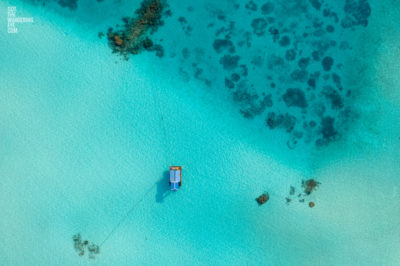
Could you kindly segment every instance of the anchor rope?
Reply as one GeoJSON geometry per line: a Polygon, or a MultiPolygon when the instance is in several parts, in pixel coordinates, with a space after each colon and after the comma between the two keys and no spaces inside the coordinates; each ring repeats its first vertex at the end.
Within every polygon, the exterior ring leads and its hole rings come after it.
{"type": "Polygon", "coordinates": [[[111,237],[122,224],[130,215],[140,204],[144,199],[153,189],[156,185],[158,183],[154,183],[143,195],[127,212],[119,221],[113,228],[103,241],[101,243],[99,246],[100,247],[111,237]]]}
{"type": "Polygon", "coordinates": [[[163,115],[161,106],[160,101],[156,100],[159,99],[160,99],[159,94],[157,89],[153,88],[152,89],[152,94],[154,103],[157,109],[161,126],[162,133],[163,137],[162,146],[164,149],[165,156],[167,165],[169,164],[168,160],[168,156],[169,150],[167,146],[169,145],[168,137],[167,135],[167,131],[165,125],[164,115],[163,115]]]}
{"type": "MultiPolygon", "coordinates": [[[[168,166],[168,147],[166,147],[168,144],[167,133],[165,125],[164,117],[162,113],[162,109],[160,104],[158,100],[157,99],[158,93],[156,89],[152,88],[152,93],[151,93],[153,97],[154,103],[158,112],[163,137],[162,144],[166,145],[162,145],[164,149],[166,161],[166,162],[168,166]]],[[[113,228],[103,241],[101,243],[99,246],[100,247],[110,238],[130,215],[140,204],[153,189],[157,184],[157,182],[156,182],[150,186],[139,200],[132,205],[132,206],[113,228]]]]}

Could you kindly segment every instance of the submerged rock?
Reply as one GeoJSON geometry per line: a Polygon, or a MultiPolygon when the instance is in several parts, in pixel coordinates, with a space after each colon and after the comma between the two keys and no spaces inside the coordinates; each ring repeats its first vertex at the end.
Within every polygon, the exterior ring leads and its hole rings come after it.
{"type": "Polygon", "coordinates": [[[267,193],[265,193],[256,198],[257,203],[260,205],[264,204],[265,203],[269,200],[269,194],[267,193]]]}

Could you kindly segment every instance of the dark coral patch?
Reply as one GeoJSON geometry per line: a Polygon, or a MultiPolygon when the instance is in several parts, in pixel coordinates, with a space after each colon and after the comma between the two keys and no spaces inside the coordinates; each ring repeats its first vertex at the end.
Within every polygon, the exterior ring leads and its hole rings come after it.
{"type": "Polygon", "coordinates": [[[235,85],[230,79],[226,78],[225,79],[225,86],[229,89],[233,89],[235,85]]]}
{"type": "Polygon", "coordinates": [[[186,24],[187,22],[186,18],[181,16],[181,17],[178,18],[178,21],[181,23],[186,24]]]}
{"type": "Polygon", "coordinates": [[[268,24],[266,20],[263,18],[257,18],[252,20],[251,26],[253,29],[254,34],[261,36],[265,34],[265,31],[268,24]]]}
{"type": "Polygon", "coordinates": [[[285,47],[289,45],[290,45],[291,40],[290,39],[286,34],[285,36],[284,36],[280,39],[279,44],[280,46],[285,47]]]}
{"type": "Polygon", "coordinates": [[[77,4],[78,0],[59,0],[58,3],[60,6],[68,8],[71,10],[73,10],[77,9],[77,4]]]}
{"type": "Polygon", "coordinates": [[[258,96],[255,94],[251,94],[245,90],[236,90],[233,94],[233,100],[236,102],[242,102],[249,103],[253,101],[257,100],[258,96]]]}
{"type": "Polygon", "coordinates": [[[322,92],[323,95],[330,100],[332,109],[338,109],[343,108],[344,104],[343,105],[343,100],[339,93],[332,87],[330,86],[325,86],[322,92]]]}
{"type": "Polygon", "coordinates": [[[273,17],[267,17],[267,22],[271,24],[275,22],[275,18],[273,17]]]}
{"type": "Polygon", "coordinates": [[[257,4],[252,1],[248,2],[245,6],[247,10],[248,9],[252,11],[257,11],[258,6],[257,5],[257,4]]]}
{"type": "Polygon", "coordinates": [[[267,60],[267,65],[270,70],[272,70],[276,68],[278,68],[284,65],[284,59],[276,55],[272,54],[272,56],[271,54],[267,60]]]}
{"type": "Polygon", "coordinates": [[[309,0],[309,1],[313,7],[314,8],[317,10],[320,10],[321,6],[322,6],[322,4],[320,0],[309,0]]]}
{"type": "Polygon", "coordinates": [[[307,80],[308,76],[308,72],[304,70],[294,70],[290,75],[291,79],[295,81],[301,82],[305,82],[307,80]]]}
{"type": "Polygon", "coordinates": [[[334,62],[333,58],[329,56],[325,56],[327,57],[324,57],[321,63],[324,70],[326,71],[330,71],[332,66],[334,62]]]}
{"type": "Polygon", "coordinates": [[[316,85],[316,83],[315,79],[311,78],[307,81],[307,83],[311,88],[315,89],[316,85]]]}
{"type": "Polygon", "coordinates": [[[287,147],[292,150],[296,148],[296,146],[298,143],[298,141],[294,138],[289,140],[286,142],[287,147]]]}
{"type": "Polygon", "coordinates": [[[278,29],[274,27],[270,27],[268,30],[271,35],[274,42],[278,41],[280,37],[280,34],[279,29],[278,29]]]}
{"type": "Polygon", "coordinates": [[[327,52],[330,47],[331,44],[329,40],[325,39],[324,40],[320,40],[312,42],[312,46],[317,49],[312,52],[312,56],[315,61],[319,61],[322,56],[327,52]]]}
{"type": "Polygon", "coordinates": [[[266,123],[267,125],[270,129],[281,128],[285,129],[288,133],[292,132],[295,126],[296,122],[296,117],[287,113],[283,115],[281,114],[278,115],[273,112],[269,112],[266,119],[266,123]]]}
{"type": "Polygon", "coordinates": [[[274,4],[271,2],[267,2],[265,3],[261,6],[261,10],[262,14],[269,14],[273,12],[274,10],[274,4]]]}
{"type": "Polygon", "coordinates": [[[314,51],[313,50],[312,55],[313,60],[318,61],[320,60],[320,55],[318,51],[314,51]]]}
{"type": "Polygon", "coordinates": [[[342,27],[345,28],[349,28],[351,27],[360,25],[366,27],[368,24],[368,19],[371,13],[371,8],[367,0],[346,0],[345,7],[344,5],[344,10],[346,14],[346,16],[341,22],[342,27]]]}
{"type": "Polygon", "coordinates": [[[302,57],[304,58],[300,58],[300,60],[298,62],[298,66],[302,69],[306,69],[308,66],[310,62],[310,58],[308,57],[306,58],[302,57]]]}
{"type": "Polygon", "coordinates": [[[272,100],[272,95],[265,95],[260,101],[258,95],[249,93],[245,88],[244,88],[236,90],[232,95],[234,101],[240,103],[241,107],[240,111],[244,117],[249,119],[253,118],[258,115],[262,114],[267,107],[271,107],[273,105],[272,100]]]}
{"type": "Polygon", "coordinates": [[[326,28],[326,31],[330,33],[334,32],[335,29],[334,28],[332,25],[328,25],[326,28]]]}
{"type": "Polygon", "coordinates": [[[238,65],[238,64],[240,57],[241,56],[234,55],[236,56],[226,55],[222,57],[219,62],[222,64],[224,69],[227,70],[231,70],[235,69],[238,65]]]}
{"type": "Polygon", "coordinates": [[[325,116],[327,117],[322,118],[321,125],[321,132],[324,140],[326,141],[330,141],[335,140],[338,136],[338,132],[335,128],[334,122],[335,124],[335,119],[329,116],[325,116]]]}
{"type": "Polygon", "coordinates": [[[147,50],[151,49],[152,48],[154,44],[152,40],[147,37],[143,40],[142,44],[143,48],[147,50]]]}
{"type": "Polygon", "coordinates": [[[162,58],[164,55],[164,49],[161,45],[158,44],[152,45],[149,47],[144,48],[148,51],[155,52],[157,57],[158,57],[162,58]]]}
{"type": "Polygon", "coordinates": [[[218,53],[220,53],[224,51],[229,51],[227,52],[233,53],[235,52],[235,48],[234,45],[231,40],[223,39],[215,39],[213,45],[214,50],[218,53]]]}
{"type": "Polygon", "coordinates": [[[333,73],[332,76],[332,80],[335,84],[337,88],[341,88],[341,80],[340,76],[335,73],[333,73]]]}
{"type": "Polygon", "coordinates": [[[265,96],[257,103],[256,101],[251,101],[247,102],[246,107],[242,109],[241,108],[242,115],[243,113],[246,118],[252,118],[263,113],[267,107],[271,107],[273,104],[272,99],[270,94],[265,96]]]}
{"type": "Polygon", "coordinates": [[[247,65],[241,64],[243,65],[238,66],[240,67],[240,75],[245,76],[245,77],[248,76],[248,69],[247,65]]]}
{"type": "Polygon", "coordinates": [[[187,48],[183,48],[182,51],[182,55],[184,59],[188,59],[190,55],[189,49],[187,48]]]}
{"type": "Polygon", "coordinates": [[[294,49],[290,49],[286,51],[285,56],[286,60],[291,61],[295,60],[296,58],[296,50],[294,49]]]}
{"type": "Polygon", "coordinates": [[[240,75],[236,73],[233,73],[231,76],[231,80],[235,82],[239,81],[240,79],[240,75]]]}
{"type": "Polygon", "coordinates": [[[288,88],[285,93],[282,97],[284,101],[288,107],[294,106],[295,107],[305,108],[308,106],[305,94],[301,89],[295,88],[288,88]]]}

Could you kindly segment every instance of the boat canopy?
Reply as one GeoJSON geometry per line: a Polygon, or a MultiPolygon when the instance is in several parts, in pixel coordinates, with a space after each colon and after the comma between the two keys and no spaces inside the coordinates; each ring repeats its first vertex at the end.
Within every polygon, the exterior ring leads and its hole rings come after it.
{"type": "Polygon", "coordinates": [[[170,182],[173,183],[179,183],[181,180],[181,171],[179,170],[170,170],[170,182]]]}
{"type": "Polygon", "coordinates": [[[178,190],[179,188],[179,183],[177,182],[171,182],[170,188],[172,189],[170,190],[178,190]]]}

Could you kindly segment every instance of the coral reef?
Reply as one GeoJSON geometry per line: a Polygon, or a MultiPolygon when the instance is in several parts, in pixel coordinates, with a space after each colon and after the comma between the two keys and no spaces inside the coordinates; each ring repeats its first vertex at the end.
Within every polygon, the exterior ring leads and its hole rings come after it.
{"type": "MultiPolygon", "coordinates": [[[[344,74],[344,68],[352,51],[355,41],[353,32],[364,30],[372,10],[368,0],[345,0],[341,1],[309,0],[288,0],[283,2],[247,0],[241,3],[232,0],[228,11],[213,3],[208,3],[203,7],[208,16],[202,16],[203,24],[192,12],[195,7],[187,6],[188,13],[176,14],[178,32],[162,40],[170,47],[178,46],[176,51],[167,51],[179,58],[179,70],[186,82],[192,78],[203,83],[209,88],[223,88],[231,97],[241,115],[271,130],[282,130],[287,134],[280,144],[286,144],[289,149],[308,146],[312,148],[324,149],[332,142],[339,140],[352,125],[357,116],[356,106],[351,105],[357,96],[344,74]]],[[[128,28],[138,28],[134,36],[136,40],[127,45],[126,34],[123,32],[109,36],[110,43],[118,51],[131,49],[131,53],[138,53],[141,49],[154,52],[161,57],[164,53],[162,48],[149,39],[148,33],[143,33],[143,37],[137,38],[138,33],[149,32],[148,25],[138,27],[128,19],[128,28]]],[[[144,7],[136,21],[149,11],[144,7]]],[[[145,6],[152,2],[161,3],[147,0],[145,6]]],[[[158,14],[164,13],[156,8],[158,14]]]]}
{"type": "Polygon", "coordinates": [[[158,45],[154,45],[152,41],[149,39],[148,34],[154,33],[157,29],[158,26],[163,24],[162,20],[163,12],[166,7],[166,3],[161,0],[144,0],[142,3],[140,8],[134,13],[138,16],[135,18],[122,18],[125,24],[124,29],[115,31],[111,28],[109,28],[107,35],[110,47],[111,47],[114,53],[119,53],[127,59],[129,54],[137,54],[143,50],[156,51],[158,57],[163,56],[163,49],[158,45]]]}

